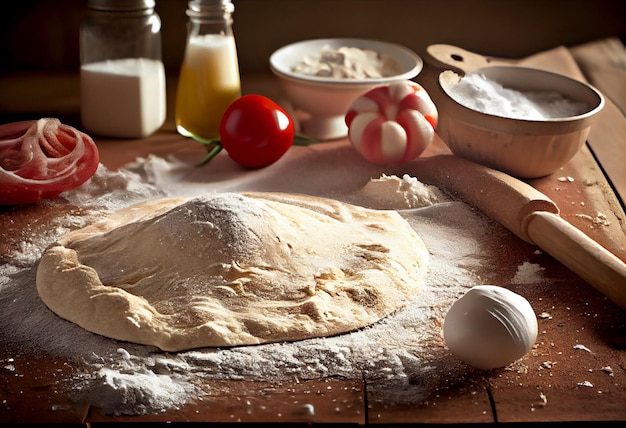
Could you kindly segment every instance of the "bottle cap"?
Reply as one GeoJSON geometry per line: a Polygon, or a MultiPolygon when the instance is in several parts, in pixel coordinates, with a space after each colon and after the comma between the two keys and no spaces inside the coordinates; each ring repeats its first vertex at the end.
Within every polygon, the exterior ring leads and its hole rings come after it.
{"type": "Polygon", "coordinates": [[[105,11],[127,11],[149,9],[154,8],[157,0],[87,0],[87,7],[91,9],[105,11]]]}
{"type": "Polygon", "coordinates": [[[221,16],[225,14],[230,15],[234,10],[234,3],[230,0],[192,0],[188,2],[187,16],[202,16],[207,17],[215,15],[221,16]]]}

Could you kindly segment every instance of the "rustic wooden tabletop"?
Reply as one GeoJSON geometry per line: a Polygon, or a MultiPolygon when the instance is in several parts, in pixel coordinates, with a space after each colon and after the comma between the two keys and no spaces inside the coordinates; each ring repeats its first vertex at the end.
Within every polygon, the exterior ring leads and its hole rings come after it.
{"type": "MultiPolygon", "coordinates": [[[[514,290],[522,288],[539,317],[539,336],[535,347],[518,363],[503,369],[482,372],[467,367],[465,373],[450,372],[450,378],[425,398],[397,402],[388,394],[392,385],[355,376],[350,378],[328,377],[274,381],[206,380],[206,391],[212,391],[207,397],[158,414],[135,416],[115,416],[104,414],[95,403],[82,403],[71,398],[63,386],[79,370],[72,360],[25,348],[21,343],[7,341],[5,333],[0,338],[0,422],[48,422],[92,424],[130,421],[143,422],[245,422],[379,424],[383,425],[590,421],[591,422],[626,421],[626,312],[546,253],[537,256],[554,281],[510,286],[514,290]]],[[[578,78],[586,78],[604,94],[608,101],[588,139],[588,143],[564,168],[553,175],[528,182],[556,202],[564,218],[622,259],[626,261],[626,219],[623,206],[626,193],[626,116],[626,53],[620,40],[608,39],[569,48],[559,48],[524,59],[522,63],[553,70],[578,78]],[[603,224],[594,223],[590,217],[580,215],[582,206],[595,215],[602,212],[603,224]]],[[[196,145],[176,135],[170,117],[162,130],[148,138],[131,142],[97,139],[103,165],[114,170],[139,157],[155,154],[161,157],[182,150],[199,150],[196,145]]],[[[47,217],[44,206],[0,211],[0,263],[8,263],[13,250],[19,246],[20,229],[35,216],[47,217]]],[[[511,234],[502,241],[501,255],[493,270],[513,268],[523,262],[520,255],[532,252],[532,247],[511,234]]],[[[243,77],[244,92],[261,93],[277,99],[281,95],[272,76],[243,77]]],[[[425,155],[447,152],[445,145],[438,139],[425,155]]],[[[13,81],[10,90],[27,94],[37,90],[37,86],[17,87],[13,81]]],[[[57,76],[60,81],[76,93],[76,81],[57,76]]],[[[28,105],[19,105],[20,101],[12,118],[28,113],[28,105]]],[[[0,288],[0,308],[11,303],[4,299],[0,288]]],[[[59,110],[36,111],[32,114],[63,112],[59,110]]]]}

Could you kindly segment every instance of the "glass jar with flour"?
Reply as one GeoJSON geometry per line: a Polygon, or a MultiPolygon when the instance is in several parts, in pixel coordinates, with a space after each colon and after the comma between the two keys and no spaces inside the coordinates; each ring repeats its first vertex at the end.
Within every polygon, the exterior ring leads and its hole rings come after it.
{"type": "Polygon", "coordinates": [[[161,19],[155,11],[155,0],[87,0],[87,11],[80,30],[80,60],[81,119],[84,130],[97,135],[120,138],[142,138],[150,135],[161,127],[166,117],[165,71],[161,55],[161,19]]]}
{"type": "Polygon", "coordinates": [[[223,114],[229,105],[241,95],[240,80],[237,52],[232,27],[234,6],[231,0],[191,0],[188,4],[187,14],[188,18],[188,37],[183,61],[180,72],[176,98],[175,111],[176,126],[179,133],[203,141],[219,137],[219,125],[223,114]]]}

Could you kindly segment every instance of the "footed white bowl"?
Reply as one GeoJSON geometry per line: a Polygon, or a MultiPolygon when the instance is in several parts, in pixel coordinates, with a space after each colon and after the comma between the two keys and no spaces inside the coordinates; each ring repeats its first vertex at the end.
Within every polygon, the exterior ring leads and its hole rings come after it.
{"type": "Polygon", "coordinates": [[[423,66],[423,61],[418,55],[409,49],[399,45],[382,41],[353,38],[332,38],[301,41],[284,46],[274,52],[270,58],[270,68],[279,79],[281,86],[292,105],[306,113],[307,119],[302,122],[302,132],[309,137],[322,140],[330,140],[346,137],[348,131],[344,119],[345,115],[353,101],[361,95],[375,87],[397,81],[412,79],[419,74],[423,66]],[[371,78],[359,79],[326,77],[306,75],[292,71],[306,57],[320,55],[325,45],[335,49],[342,47],[352,47],[371,50],[391,57],[399,67],[399,71],[396,75],[380,78],[371,78]]]}

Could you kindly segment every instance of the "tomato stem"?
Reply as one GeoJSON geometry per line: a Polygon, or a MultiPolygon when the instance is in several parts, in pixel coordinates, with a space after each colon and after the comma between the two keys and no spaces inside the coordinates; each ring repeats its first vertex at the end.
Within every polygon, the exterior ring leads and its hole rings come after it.
{"type": "Polygon", "coordinates": [[[294,137],[293,141],[293,145],[306,146],[319,142],[319,140],[302,134],[296,134],[294,137]]]}
{"type": "Polygon", "coordinates": [[[198,166],[202,166],[206,164],[214,158],[223,148],[219,139],[214,139],[206,141],[199,141],[205,145],[208,153],[199,163],[198,166]]]}
{"type": "MultiPolygon", "coordinates": [[[[207,155],[198,163],[198,166],[202,166],[206,164],[212,160],[223,148],[222,144],[220,139],[213,139],[205,140],[194,138],[195,140],[206,146],[207,151],[207,155]]],[[[295,134],[293,141],[293,145],[306,146],[320,142],[316,139],[302,134],[295,134]]]]}

